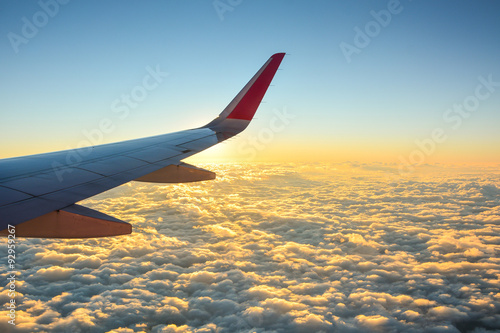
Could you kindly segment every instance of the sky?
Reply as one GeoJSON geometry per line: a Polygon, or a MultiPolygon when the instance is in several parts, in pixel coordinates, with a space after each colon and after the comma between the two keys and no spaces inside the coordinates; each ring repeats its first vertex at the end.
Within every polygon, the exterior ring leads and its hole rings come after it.
{"type": "Polygon", "coordinates": [[[113,130],[95,139],[98,143],[115,142],[201,126],[216,117],[273,52],[287,52],[286,56],[250,128],[230,142],[197,155],[196,161],[344,162],[351,161],[420,165],[429,163],[498,165],[500,141],[498,133],[500,97],[500,68],[498,64],[500,23],[497,16],[500,5],[495,1],[271,1],[222,0],[218,1],[60,1],[1,1],[0,6],[0,58],[0,108],[2,116],[0,158],[76,148],[99,128],[100,120],[107,118],[113,121],[113,130]],[[129,105],[126,117],[121,117],[114,110],[152,71],[158,73],[155,87],[129,105]],[[278,114],[287,114],[279,131],[271,130],[270,124],[278,114]]]}
{"type": "Polygon", "coordinates": [[[154,1],[0,0],[0,158],[77,148],[90,141],[94,144],[115,142],[203,126],[217,116],[273,53],[287,53],[252,123],[244,132],[185,161],[217,173],[214,181],[180,184],[128,183],[78,203],[133,224],[132,235],[80,240],[18,239],[16,245],[16,328],[7,322],[9,297],[7,240],[0,245],[0,278],[7,287],[0,289],[0,332],[170,333],[421,332],[498,332],[500,328],[500,133],[499,3],[495,1],[294,1],[276,0],[154,1]]]}

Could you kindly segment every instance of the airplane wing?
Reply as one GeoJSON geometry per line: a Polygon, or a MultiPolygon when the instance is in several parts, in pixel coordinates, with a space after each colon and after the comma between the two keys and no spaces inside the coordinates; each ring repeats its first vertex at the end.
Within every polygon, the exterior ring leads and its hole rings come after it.
{"type": "Polygon", "coordinates": [[[94,210],[76,204],[77,202],[133,180],[137,181],[167,183],[179,183],[215,179],[215,173],[181,162],[186,158],[225,140],[244,130],[251,121],[285,54],[277,53],[270,58],[221,113],[212,121],[203,127],[139,139],[57,152],[12,158],[0,160],[0,234],[8,234],[8,225],[15,226],[16,237],[80,238],[112,236],[131,233],[132,228],[130,224],[94,210]]]}

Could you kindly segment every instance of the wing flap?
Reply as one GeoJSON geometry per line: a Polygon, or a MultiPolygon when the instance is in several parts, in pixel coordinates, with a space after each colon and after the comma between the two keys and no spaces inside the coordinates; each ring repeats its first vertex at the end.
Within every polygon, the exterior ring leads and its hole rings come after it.
{"type": "MultiPolygon", "coordinates": [[[[52,238],[81,238],[104,237],[130,234],[132,230],[132,226],[128,223],[122,221],[100,212],[93,210],[89,208],[74,204],[63,209],[57,210],[16,225],[16,237],[23,237],[52,238]]],[[[8,230],[4,229],[0,233],[6,235],[8,230]]]]}
{"type": "Polygon", "coordinates": [[[208,180],[212,180],[216,178],[216,173],[185,163],[181,163],[178,165],[170,165],[146,175],[135,179],[135,181],[147,182],[162,183],[181,183],[203,181],[208,180]]]}

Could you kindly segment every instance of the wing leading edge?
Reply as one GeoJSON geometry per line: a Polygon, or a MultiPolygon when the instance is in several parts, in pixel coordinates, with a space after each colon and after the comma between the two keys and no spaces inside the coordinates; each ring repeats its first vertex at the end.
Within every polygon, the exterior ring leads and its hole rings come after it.
{"type": "Polygon", "coordinates": [[[175,183],[215,179],[215,173],[180,162],[186,158],[225,140],[243,131],[251,121],[276,72],[286,53],[277,53],[271,57],[219,115],[204,127],[156,136],[97,146],[0,160],[0,234],[7,234],[7,225],[16,226],[16,236],[21,237],[77,238],[112,236],[130,233],[132,229],[130,224],[96,211],[74,204],[77,202],[133,180],[150,182],[175,183]]]}

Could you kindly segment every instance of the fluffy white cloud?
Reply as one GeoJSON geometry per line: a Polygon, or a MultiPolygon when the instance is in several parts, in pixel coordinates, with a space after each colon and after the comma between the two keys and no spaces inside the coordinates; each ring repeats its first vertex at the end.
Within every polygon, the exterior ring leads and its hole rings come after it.
{"type": "MultiPolygon", "coordinates": [[[[17,322],[18,332],[265,332],[401,332],[481,332],[500,329],[500,181],[496,170],[462,170],[437,168],[403,178],[396,177],[389,165],[278,165],[255,164],[206,166],[220,175],[215,181],[190,184],[166,185],[131,183],[88,200],[84,204],[134,224],[134,234],[112,238],[81,240],[20,240],[16,249],[19,268],[17,322]]],[[[5,319],[8,296],[6,289],[0,293],[1,314],[5,319]]],[[[5,331],[11,326],[0,320],[0,330],[5,331]]],[[[1,266],[3,277],[8,270],[1,266]]],[[[0,251],[7,254],[5,245],[0,251]]]]}

